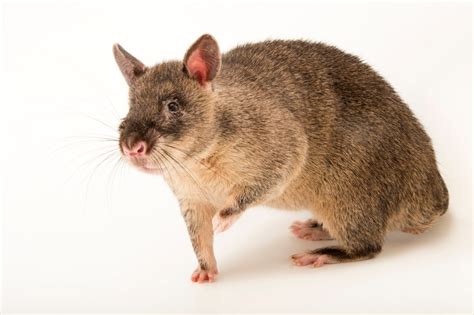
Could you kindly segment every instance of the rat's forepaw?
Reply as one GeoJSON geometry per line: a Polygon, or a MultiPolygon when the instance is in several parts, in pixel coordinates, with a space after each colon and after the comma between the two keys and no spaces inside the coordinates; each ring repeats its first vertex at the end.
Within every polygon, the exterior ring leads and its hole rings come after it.
{"type": "Polygon", "coordinates": [[[230,209],[225,209],[216,213],[212,220],[214,232],[222,232],[226,230],[239,218],[242,213],[241,211],[237,211],[230,209]]]}
{"type": "Polygon", "coordinates": [[[209,270],[204,270],[199,267],[193,272],[193,273],[191,277],[192,282],[204,283],[207,282],[214,282],[217,276],[218,272],[216,268],[213,268],[209,270]]]}

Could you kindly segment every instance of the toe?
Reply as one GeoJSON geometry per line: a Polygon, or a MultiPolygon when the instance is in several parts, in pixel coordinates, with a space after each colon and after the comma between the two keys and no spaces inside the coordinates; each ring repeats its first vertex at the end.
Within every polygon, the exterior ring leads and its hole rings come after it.
{"type": "Polygon", "coordinates": [[[217,274],[218,274],[217,269],[207,270],[203,270],[199,268],[192,273],[191,280],[193,282],[202,283],[209,282],[213,282],[216,280],[217,274]]]}
{"type": "Polygon", "coordinates": [[[318,256],[315,262],[314,260],[313,267],[318,268],[323,266],[328,263],[329,263],[329,259],[328,256],[324,255],[318,255],[318,256]]]}
{"type": "Polygon", "coordinates": [[[304,253],[299,253],[301,254],[295,254],[291,256],[291,259],[294,260],[294,261],[299,259],[305,255],[304,253]]]}
{"type": "Polygon", "coordinates": [[[215,274],[211,273],[210,274],[209,272],[208,277],[209,282],[214,282],[215,280],[215,274]]]}
{"type": "Polygon", "coordinates": [[[191,277],[191,281],[193,282],[197,282],[199,278],[200,273],[199,270],[195,270],[192,275],[191,277]]]}
{"type": "Polygon", "coordinates": [[[198,280],[199,283],[202,283],[208,280],[207,272],[202,272],[204,271],[200,272],[198,280]]]}
{"type": "Polygon", "coordinates": [[[299,254],[296,254],[290,257],[292,258],[295,265],[300,266],[312,265],[316,263],[318,260],[320,256],[318,255],[307,253],[303,253],[299,254]]]}
{"type": "Polygon", "coordinates": [[[299,221],[295,221],[288,227],[291,229],[300,229],[304,224],[303,222],[299,221]]]}

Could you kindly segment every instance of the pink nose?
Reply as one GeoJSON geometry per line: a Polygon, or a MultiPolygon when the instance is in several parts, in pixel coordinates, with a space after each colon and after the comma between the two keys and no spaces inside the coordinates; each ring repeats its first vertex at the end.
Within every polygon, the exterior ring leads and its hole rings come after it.
{"type": "Polygon", "coordinates": [[[124,154],[129,157],[140,157],[145,155],[147,147],[146,143],[144,141],[140,141],[137,143],[130,149],[125,145],[122,146],[124,154]]]}

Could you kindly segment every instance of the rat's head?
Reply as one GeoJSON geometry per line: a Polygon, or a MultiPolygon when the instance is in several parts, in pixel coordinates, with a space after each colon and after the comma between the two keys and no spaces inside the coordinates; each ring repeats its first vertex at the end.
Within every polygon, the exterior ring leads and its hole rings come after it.
{"type": "Polygon", "coordinates": [[[218,73],[220,66],[220,53],[217,43],[211,35],[203,35],[191,46],[185,55],[183,62],[174,61],[162,63],[152,67],[147,67],[117,44],[113,48],[114,55],[118,65],[129,86],[129,112],[119,127],[121,151],[128,160],[137,167],[148,172],[156,172],[172,163],[176,153],[184,154],[192,157],[205,149],[215,134],[214,126],[212,81],[218,73]]]}

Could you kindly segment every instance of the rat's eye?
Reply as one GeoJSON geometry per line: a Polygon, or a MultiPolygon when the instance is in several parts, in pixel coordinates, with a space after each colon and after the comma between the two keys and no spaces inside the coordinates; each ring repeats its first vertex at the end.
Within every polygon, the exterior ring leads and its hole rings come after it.
{"type": "Polygon", "coordinates": [[[178,112],[179,108],[179,106],[177,102],[173,101],[167,104],[167,109],[168,107],[169,112],[173,113],[178,112]]]}

